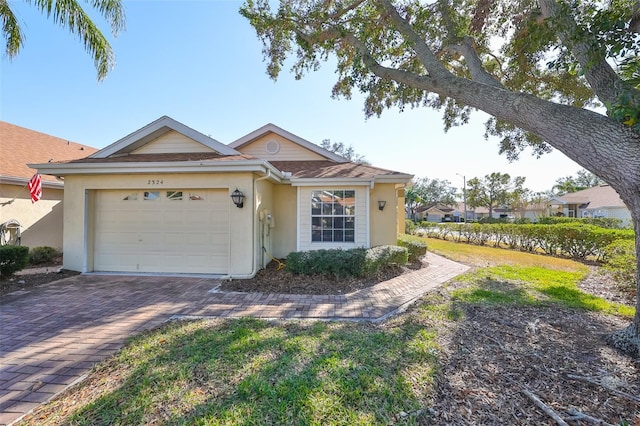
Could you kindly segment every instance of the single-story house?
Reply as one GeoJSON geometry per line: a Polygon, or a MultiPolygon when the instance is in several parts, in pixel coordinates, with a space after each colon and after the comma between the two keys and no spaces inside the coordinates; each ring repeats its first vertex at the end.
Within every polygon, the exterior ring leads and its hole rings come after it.
{"type": "Polygon", "coordinates": [[[137,273],[186,273],[219,274],[229,278],[249,278],[273,258],[283,258],[290,252],[320,249],[366,247],[397,243],[397,233],[404,230],[404,189],[414,176],[408,174],[350,162],[344,158],[272,124],[268,124],[226,145],[164,115],[157,120],[83,159],[29,165],[43,173],[64,179],[64,267],[71,270],[137,273]]]}
{"type": "MultiPolygon", "coordinates": [[[[435,205],[423,206],[416,208],[416,217],[418,221],[439,222],[464,222],[465,211],[464,206],[461,202],[459,205],[453,206],[435,205]]],[[[467,213],[468,218],[471,218],[472,211],[468,209],[466,213],[467,213]]]]}
{"type": "Polygon", "coordinates": [[[626,222],[631,222],[631,213],[618,194],[610,185],[604,184],[598,186],[567,194],[551,198],[548,203],[550,216],[582,217],[599,218],[597,217],[610,218],[616,218],[626,222]]]}
{"type": "Polygon", "coordinates": [[[7,234],[3,236],[2,242],[16,244],[18,229],[20,233],[21,244],[29,247],[48,246],[62,250],[63,240],[63,181],[53,176],[42,176],[42,198],[33,204],[27,184],[36,171],[29,168],[26,163],[46,163],[50,161],[62,161],[82,158],[94,153],[96,149],[12,124],[0,120],[0,224],[11,223],[19,226],[6,227],[7,234]]]}

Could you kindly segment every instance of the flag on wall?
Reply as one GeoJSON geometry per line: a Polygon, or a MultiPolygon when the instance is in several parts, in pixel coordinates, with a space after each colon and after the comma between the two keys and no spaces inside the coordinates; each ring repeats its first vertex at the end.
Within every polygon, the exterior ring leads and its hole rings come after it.
{"type": "Polygon", "coordinates": [[[28,186],[31,197],[33,203],[41,199],[42,195],[42,181],[40,173],[36,173],[30,180],[28,183],[28,186]]]}

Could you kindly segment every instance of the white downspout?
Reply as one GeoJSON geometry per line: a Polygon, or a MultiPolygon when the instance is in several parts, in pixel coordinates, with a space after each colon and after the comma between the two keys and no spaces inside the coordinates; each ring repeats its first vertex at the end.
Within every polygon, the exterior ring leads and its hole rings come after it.
{"type": "Polygon", "coordinates": [[[256,259],[256,252],[255,248],[256,244],[256,223],[258,220],[258,212],[255,203],[257,199],[257,189],[256,182],[267,179],[271,177],[271,170],[267,168],[267,173],[265,176],[254,179],[253,184],[253,199],[254,217],[252,221],[252,270],[250,274],[246,275],[233,275],[229,274],[221,277],[220,280],[226,280],[230,281],[234,279],[251,279],[257,274],[258,270],[256,259]]]}

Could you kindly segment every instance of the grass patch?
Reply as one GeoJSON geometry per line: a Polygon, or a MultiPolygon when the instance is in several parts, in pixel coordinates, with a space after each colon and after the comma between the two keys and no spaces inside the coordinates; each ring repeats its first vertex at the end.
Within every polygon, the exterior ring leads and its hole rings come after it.
{"type": "MultiPolygon", "coordinates": [[[[123,350],[99,367],[95,374],[103,378],[101,383],[87,386],[97,391],[89,397],[86,393],[82,406],[65,412],[63,417],[48,417],[40,422],[75,424],[146,424],[152,423],[206,425],[243,424],[305,424],[312,425],[337,424],[354,425],[395,423],[400,412],[408,413],[423,407],[431,394],[434,377],[438,370],[436,332],[407,323],[383,328],[365,324],[313,323],[290,323],[279,325],[263,321],[246,319],[222,321],[174,323],[132,339],[123,350]]],[[[416,419],[405,418],[409,425],[416,419]]]]}
{"type": "Polygon", "coordinates": [[[473,303],[512,303],[524,305],[532,305],[553,302],[572,308],[576,308],[627,317],[633,317],[636,311],[633,307],[611,302],[599,297],[581,291],[577,285],[588,273],[587,268],[573,272],[556,270],[534,266],[529,267],[521,266],[504,265],[480,269],[460,277],[460,281],[466,283],[465,287],[454,290],[452,296],[455,300],[473,303]]]}

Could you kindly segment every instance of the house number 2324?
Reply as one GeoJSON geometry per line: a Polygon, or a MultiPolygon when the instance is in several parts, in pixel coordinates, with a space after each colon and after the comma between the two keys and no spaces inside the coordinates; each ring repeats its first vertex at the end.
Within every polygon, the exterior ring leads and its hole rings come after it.
{"type": "Polygon", "coordinates": [[[163,180],[159,179],[149,179],[148,181],[148,185],[156,185],[163,184],[163,180]]]}

